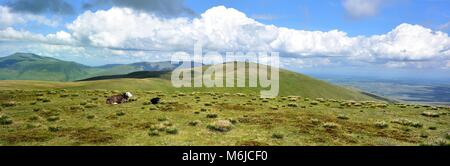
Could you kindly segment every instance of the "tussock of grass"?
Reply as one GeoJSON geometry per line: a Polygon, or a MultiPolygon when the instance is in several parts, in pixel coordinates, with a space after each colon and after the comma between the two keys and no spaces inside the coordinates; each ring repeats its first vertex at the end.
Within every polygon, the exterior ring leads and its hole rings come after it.
{"type": "Polygon", "coordinates": [[[166,117],[160,117],[156,120],[163,122],[161,121],[167,121],[169,119],[166,117]]]}
{"type": "Polygon", "coordinates": [[[209,118],[216,118],[219,116],[217,114],[211,113],[212,114],[207,114],[206,117],[209,118]]]}
{"type": "Polygon", "coordinates": [[[320,120],[313,118],[311,120],[310,118],[311,123],[315,125],[316,125],[320,124],[320,120]]]}
{"type": "Polygon", "coordinates": [[[390,122],[394,123],[399,124],[406,126],[409,126],[417,128],[421,128],[423,125],[423,124],[419,122],[413,121],[406,119],[395,119],[390,122]]]}
{"type": "Polygon", "coordinates": [[[8,102],[4,102],[0,105],[3,107],[13,107],[19,104],[17,103],[19,102],[13,101],[6,101],[8,102]]]}
{"type": "Polygon", "coordinates": [[[89,119],[94,119],[95,117],[95,115],[87,115],[86,118],[89,119]]]}
{"type": "Polygon", "coordinates": [[[420,145],[424,146],[447,146],[449,145],[448,141],[441,138],[432,138],[427,140],[420,145]]]}
{"type": "Polygon", "coordinates": [[[170,126],[172,127],[167,127],[165,131],[167,132],[165,133],[172,134],[178,134],[178,129],[176,127],[170,126]]]}
{"type": "Polygon", "coordinates": [[[61,94],[60,96],[61,98],[65,98],[69,96],[68,94],[61,94]]]}
{"type": "Polygon", "coordinates": [[[55,126],[57,125],[53,126],[49,126],[48,129],[50,132],[57,132],[62,130],[62,127],[60,126],[55,126]]]}
{"type": "Polygon", "coordinates": [[[213,123],[208,125],[207,128],[213,131],[226,132],[230,131],[233,127],[233,125],[230,121],[226,120],[218,120],[213,123]]]}
{"type": "Polygon", "coordinates": [[[349,119],[349,117],[345,115],[341,114],[337,116],[338,119],[347,120],[349,119]]]}
{"type": "Polygon", "coordinates": [[[431,112],[425,111],[427,112],[422,112],[421,115],[428,117],[439,117],[439,113],[431,112]]]}
{"type": "Polygon", "coordinates": [[[98,107],[98,105],[93,103],[89,103],[84,106],[86,108],[94,108],[98,107]]]}
{"type": "Polygon", "coordinates": [[[27,123],[26,126],[27,129],[33,129],[41,127],[42,125],[38,123],[27,123]]]}
{"type": "Polygon", "coordinates": [[[335,123],[331,122],[325,122],[322,126],[325,128],[330,129],[334,129],[339,127],[339,125],[335,123]]]}
{"type": "Polygon", "coordinates": [[[150,105],[149,110],[155,111],[153,110],[158,110],[157,106],[153,105],[150,105]]]}
{"type": "Polygon", "coordinates": [[[115,113],[117,114],[115,115],[120,116],[124,116],[126,113],[122,111],[120,111],[115,113]]]}
{"type": "Polygon", "coordinates": [[[273,133],[272,136],[272,138],[279,139],[283,139],[284,138],[284,134],[280,133],[273,133]]]}
{"type": "Polygon", "coordinates": [[[47,121],[51,122],[58,121],[60,118],[57,116],[51,116],[47,118],[47,121]]]}
{"type": "Polygon", "coordinates": [[[199,120],[193,120],[195,121],[190,121],[189,124],[191,126],[196,126],[200,124],[202,122],[199,120]]]}
{"type": "Polygon", "coordinates": [[[5,115],[0,115],[0,125],[8,125],[13,123],[13,120],[9,117],[5,115]]]}
{"type": "Polygon", "coordinates": [[[150,129],[148,132],[148,135],[151,136],[159,136],[160,135],[158,130],[154,129],[150,129]]]}
{"type": "Polygon", "coordinates": [[[298,104],[296,103],[288,103],[288,106],[291,107],[298,107],[298,104]]]}
{"type": "Polygon", "coordinates": [[[45,117],[56,116],[57,116],[61,113],[58,112],[61,112],[57,109],[53,109],[49,110],[45,109],[40,110],[42,111],[38,111],[38,114],[45,117]]]}
{"type": "Polygon", "coordinates": [[[320,103],[317,101],[311,101],[310,104],[313,105],[318,105],[320,103]]]}
{"type": "Polygon", "coordinates": [[[379,121],[375,122],[375,127],[382,129],[389,127],[388,126],[388,124],[384,121],[379,121]]]}
{"type": "Polygon", "coordinates": [[[32,115],[34,116],[30,116],[28,119],[31,121],[36,121],[40,119],[40,117],[36,115],[32,115]]]}

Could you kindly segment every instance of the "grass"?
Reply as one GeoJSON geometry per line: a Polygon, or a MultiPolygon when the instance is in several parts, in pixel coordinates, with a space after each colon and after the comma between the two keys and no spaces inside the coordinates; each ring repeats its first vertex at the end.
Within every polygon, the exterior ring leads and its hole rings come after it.
{"type": "MultiPolygon", "coordinates": [[[[194,89],[189,87],[185,88],[173,88],[169,78],[159,77],[155,78],[137,79],[125,78],[121,78],[109,80],[85,81],[75,82],[62,82],[40,81],[14,80],[4,80],[0,85],[0,89],[14,90],[18,87],[24,90],[30,90],[37,89],[50,91],[40,92],[41,94],[55,91],[55,89],[78,90],[101,90],[136,91],[156,91],[171,92],[169,96],[181,98],[184,97],[193,92],[218,92],[222,94],[227,93],[226,95],[221,95],[229,97],[233,96],[241,98],[248,98],[248,94],[258,93],[262,90],[266,90],[267,88],[256,87],[252,88],[245,87],[239,88],[240,87],[232,88],[228,87],[218,88],[207,88],[203,87],[194,89]]],[[[319,100],[313,102],[325,102],[321,100],[330,99],[361,100],[378,100],[355,90],[333,85],[324,81],[319,80],[291,71],[280,69],[279,72],[279,85],[280,83],[279,95],[284,96],[289,96],[289,101],[294,102],[300,99],[298,97],[305,97],[319,100]]],[[[76,97],[77,93],[73,94],[63,92],[59,94],[59,98],[65,98],[76,97]]],[[[244,73],[238,73],[237,77],[243,77],[243,74],[249,75],[248,70],[244,73]]],[[[206,102],[204,106],[209,106],[214,105],[210,102],[206,102]]],[[[246,69],[251,67],[247,64],[246,69]]],[[[205,75],[202,77],[209,77],[209,75],[205,75]]],[[[248,82],[248,77],[246,77],[246,82],[248,82]]],[[[218,95],[214,97],[218,100],[218,95]]],[[[92,96],[86,99],[94,98],[92,96]]],[[[41,99],[45,101],[50,99],[41,99]]],[[[206,65],[204,69],[206,71],[206,65]]],[[[196,98],[200,100],[202,98],[196,98]]]]}
{"type": "Polygon", "coordinates": [[[388,123],[387,123],[384,121],[377,121],[375,124],[376,127],[382,129],[387,128],[388,127],[388,123]]]}
{"type": "Polygon", "coordinates": [[[233,127],[233,124],[228,120],[218,120],[214,122],[213,123],[208,125],[207,128],[208,128],[213,131],[226,132],[230,131],[233,127]]]}
{"type": "Polygon", "coordinates": [[[0,145],[412,145],[419,146],[448,145],[450,140],[450,107],[408,106],[402,108],[398,105],[376,101],[370,102],[339,99],[337,98],[307,99],[302,96],[291,97],[281,96],[274,99],[260,99],[257,93],[244,93],[246,94],[196,91],[192,93],[181,91],[130,90],[137,100],[125,104],[111,105],[105,104],[106,96],[123,92],[119,90],[91,89],[80,90],[67,88],[56,88],[49,91],[41,89],[0,90],[0,103],[16,102],[14,106],[5,105],[0,107],[0,145]],[[156,105],[145,105],[143,102],[158,96],[162,102],[156,105]],[[47,98],[50,102],[37,101],[37,98],[47,98]],[[310,105],[315,100],[318,105],[310,105]],[[35,105],[28,104],[35,101],[35,105]]]}

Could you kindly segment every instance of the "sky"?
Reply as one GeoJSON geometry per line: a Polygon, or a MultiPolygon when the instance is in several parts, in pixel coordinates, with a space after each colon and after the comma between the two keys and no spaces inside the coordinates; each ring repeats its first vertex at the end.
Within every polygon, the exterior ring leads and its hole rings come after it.
{"type": "Polygon", "coordinates": [[[18,52],[28,52],[94,66],[106,64],[170,60],[170,56],[176,52],[192,53],[195,42],[201,42],[205,51],[232,52],[280,52],[282,67],[306,73],[344,73],[348,75],[387,75],[391,77],[406,76],[417,77],[417,73],[432,78],[450,79],[450,7],[450,1],[446,0],[257,0],[153,0],[147,1],[131,0],[0,0],[0,56],[6,56],[18,52]]]}

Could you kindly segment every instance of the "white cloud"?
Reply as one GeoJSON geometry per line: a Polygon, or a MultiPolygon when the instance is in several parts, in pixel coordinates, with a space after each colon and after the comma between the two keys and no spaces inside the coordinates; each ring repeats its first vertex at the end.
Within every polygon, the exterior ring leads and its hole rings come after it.
{"type": "Polygon", "coordinates": [[[36,22],[36,23],[54,27],[58,25],[58,19],[49,19],[43,16],[32,14],[26,14],[20,13],[20,14],[12,12],[10,8],[5,6],[0,6],[0,29],[3,28],[12,26],[16,24],[23,24],[29,22],[36,22]]]}
{"type": "Polygon", "coordinates": [[[224,51],[229,50],[260,51],[258,50],[278,51],[295,56],[356,56],[353,58],[362,58],[374,56],[380,58],[394,59],[421,60],[449,54],[450,39],[446,33],[433,31],[418,25],[402,24],[386,34],[364,37],[365,36],[350,37],[344,32],[336,30],[326,32],[318,31],[306,31],[261,24],[235,9],[218,6],[210,9],[203,13],[200,18],[190,20],[186,18],[164,19],[145,13],[139,12],[126,8],[113,8],[107,11],[87,12],[79,16],[73,23],[69,24],[68,28],[76,39],[80,41],[86,41],[95,46],[134,49],[191,50],[195,41],[202,41],[206,49],[224,51]]]}
{"type": "Polygon", "coordinates": [[[274,49],[281,52],[284,52],[300,56],[313,56],[317,55],[326,56],[341,55],[349,53],[351,47],[357,44],[357,38],[351,38],[347,36],[345,32],[334,30],[328,32],[314,31],[309,31],[297,30],[285,28],[277,28],[278,34],[275,40],[271,41],[270,45],[274,49]]]}
{"type": "Polygon", "coordinates": [[[367,39],[366,46],[369,51],[381,58],[404,60],[421,60],[434,58],[440,56],[450,56],[450,39],[448,34],[438,31],[434,33],[431,29],[425,28],[419,25],[401,24],[389,33],[382,35],[373,36],[367,39]]]}
{"type": "Polygon", "coordinates": [[[376,15],[381,5],[383,0],[343,0],[342,3],[343,6],[347,13],[351,16],[355,18],[359,18],[371,16],[376,15]]]}
{"type": "Polygon", "coordinates": [[[22,23],[26,21],[22,19],[20,17],[18,18],[12,13],[11,13],[9,8],[2,6],[0,6],[0,28],[10,26],[17,23],[22,23]]]}
{"type": "Polygon", "coordinates": [[[15,29],[11,27],[8,27],[0,31],[0,40],[10,40],[25,41],[29,41],[40,42],[45,41],[45,37],[43,35],[39,34],[35,34],[28,31],[22,30],[15,30],[15,29]]]}
{"type": "Polygon", "coordinates": [[[198,40],[203,43],[203,50],[219,51],[223,52],[230,51],[279,51],[281,56],[296,58],[309,57],[343,57],[349,60],[371,62],[384,61],[418,61],[442,59],[450,59],[450,39],[446,33],[429,29],[419,25],[402,24],[385,34],[370,36],[360,36],[352,37],[340,30],[322,31],[307,31],[262,24],[235,9],[219,6],[207,10],[197,18],[192,19],[186,18],[163,18],[147,13],[138,11],[128,8],[120,8],[114,7],[108,10],[99,10],[95,12],[87,11],[80,15],[71,23],[67,24],[67,31],[60,31],[56,33],[47,35],[34,34],[27,31],[17,30],[9,28],[0,31],[0,40],[29,40],[51,44],[59,44],[81,46],[91,46],[99,49],[104,48],[124,51],[114,51],[113,55],[126,55],[136,57],[154,56],[154,53],[143,53],[148,52],[192,51],[194,45],[198,40]]]}
{"type": "Polygon", "coordinates": [[[34,42],[50,44],[61,45],[79,45],[77,41],[72,38],[71,34],[68,33],[64,31],[60,31],[54,34],[49,34],[45,36],[41,34],[38,34],[23,30],[17,30],[11,27],[8,27],[0,31],[0,40],[11,41],[21,41],[34,42]]]}

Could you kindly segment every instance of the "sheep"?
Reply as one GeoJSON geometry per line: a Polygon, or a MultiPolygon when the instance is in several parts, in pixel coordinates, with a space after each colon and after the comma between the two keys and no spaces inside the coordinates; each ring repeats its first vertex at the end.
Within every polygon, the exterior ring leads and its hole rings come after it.
{"type": "Polygon", "coordinates": [[[128,102],[129,98],[133,97],[131,96],[133,95],[129,92],[124,93],[119,95],[114,95],[107,98],[106,103],[109,104],[119,104],[123,103],[128,102]]]}
{"type": "Polygon", "coordinates": [[[156,104],[160,103],[160,98],[156,97],[158,98],[153,98],[150,100],[152,104],[156,104]]]}

